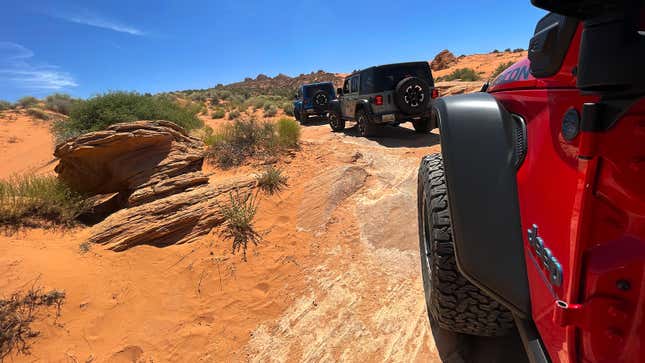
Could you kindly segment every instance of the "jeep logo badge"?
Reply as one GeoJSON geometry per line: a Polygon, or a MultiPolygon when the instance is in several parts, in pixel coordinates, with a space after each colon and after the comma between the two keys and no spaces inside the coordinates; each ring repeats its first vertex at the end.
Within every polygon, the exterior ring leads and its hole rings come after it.
{"type": "Polygon", "coordinates": [[[548,274],[550,282],[555,286],[562,286],[563,278],[562,266],[552,254],[551,250],[545,246],[544,240],[538,235],[538,226],[534,224],[527,232],[528,240],[529,244],[534,252],[548,274]]]}

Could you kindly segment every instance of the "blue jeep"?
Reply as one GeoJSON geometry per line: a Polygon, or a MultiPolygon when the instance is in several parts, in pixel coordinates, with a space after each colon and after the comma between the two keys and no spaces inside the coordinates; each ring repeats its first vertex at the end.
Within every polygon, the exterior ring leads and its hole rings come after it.
{"type": "Polygon", "coordinates": [[[294,116],[299,120],[301,124],[306,122],[311,115],[312,115],[326,118],[328,114],[329,104],[336,96],[333,82],[325,82],[321,83],[306,84],[299,87],[294,102],[294,116]]]}

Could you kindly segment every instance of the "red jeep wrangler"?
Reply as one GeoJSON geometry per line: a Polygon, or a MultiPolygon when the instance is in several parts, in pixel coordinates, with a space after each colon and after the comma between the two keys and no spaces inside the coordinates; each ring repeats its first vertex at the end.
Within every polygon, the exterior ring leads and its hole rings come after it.
{"type": "Polygon", "coordinates": [[[442,154],[425,156],[419,169],[418,202],[420,247],[425,295],[431,326],[443,361],[530,362],[645,362],[645,2],[641,0],[570,1],[532,0],[533,4],[553,12],[539,21],[529,47],[529,56],[502,73],[482,92],[438,99],[432,111],[441,133],[442,154]]]}

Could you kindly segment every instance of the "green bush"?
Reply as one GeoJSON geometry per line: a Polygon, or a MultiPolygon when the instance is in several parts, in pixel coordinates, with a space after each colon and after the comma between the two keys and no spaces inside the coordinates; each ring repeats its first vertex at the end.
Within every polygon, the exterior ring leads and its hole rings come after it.
{"type": "Polygon", "coordinates": [[[494,49],[491,53],[499,53],[500,51],[498,49],[494,49]]]}
{"type": "Polygon", "coordinates": [[[46,97],[45,102],[45,108],[52,111],[66,115],[69,115],[74,104],[77,100],[66,94],[56,93],[46,97]]]}
{"type": "Polygon", "coordinates": [[[216,109],[212,112],[211,117],[214,119],[220,119],[224,118],[226,114],[225,110],[221,109],[216,109]]]}
{"type": "Polygon", "coordinates": [[[270,107],[264,109],[264,116],[267,117],[273,117],[277,115],[278,110],[276,106],[271,104],[270,107]]]}
{"type": "Polygon", "coordinates": [[[279,136],[273,123],[265,122],[260,123],[253,118],[247,119],[236,119],[233,123],[225,124],[216,131],[204,139],[205,143],[210,146],[207,155],[209,159],[213,159],[217,164],[223,167],[230,167],[239,165],[248,157],[268,155],[274,155],[278,150],[280,145],[279,136]]]}
{"type": "Polygon", "coordinates": [[[190,104],[186,106],[182,106],[172,101],[168,97],[156,96],[147,96],[132,92],[111,92],[99,95],[82,102],[77,102],[73,106],[68,120],[57,123],[53,128],[58,140],[62,137],[74,136],[86,132],[100,130],[116,123],[143,120],[165,120],[173,122],[189,131],[203,126],[203,122],[196,116],[202,105],[190,104]]]}
{"type": "Polygon", "coordinates": [[[288,116],[294,116],[294,108],[293,103],[289,102],[285,102],[287,103],[284,103],[282,109],[283,107],[284,113],[288,116]]]}
{"type": "Polygon", "coordinates": [[[491,76],[491,78],[495,78],[505,70],[514,64],[512,61],[508,61],[510,62],[507,62],[499,64],[497,68],[496,68],[491,76]]]}
{"type": "Polygon", "coordinates": [[[16,175],[6,180],[0,180],[0,225],[7,226],[38,225],[40,220],[65,225],[71,225],[74,221],[86,208],[86,203],[81,195],[72,191],[69,187],[54,176],[16,175]]]}
{"type": "Polygon", "coordinates": [[[262,174],[258,176],[257,184],[260,189],[268,194],[272,195],[282,190],[287,184],[288,178],[282,174],[281,170],[276,168],[273,166],[269,166],[262,174]]]}
{"type": "Polygon", "coordinates": [[[512,51],[515,52],[522,52],[525,50],[522,48],[516,48],[512,51]]]}
{"type": "Polygon", "coordinates": [[[480,76],[471,68],[461,68],[455,70],[450,74],[443,77],[443,80],[450,81],[454,80],[469,81],[476,81],[480,79],[480,76]]]}
{"type": "Polygon", "coordinates": [[[240,117],[241,116],[241,112],[238,110],[231,110],[229,113],[229,117],[228,115],[229,120],[234,120],[240,117]]]}
{"type": "Polygon", "coordinates": [[[289,148],[293,148],[297,146],[299,142],[300,138],[300,126],[295,120],[288,118],[282,118],[277,121],[277,127],[279,143],[283,147],[289,148]]]}
{"type": "Polygon", "coordinates": [[[503,51],[506,52],[511,52],[511,49],[509,48],[507,48],[503,51]]]}
{"type": "Polygon", "coordinates": [[[23,108],[27,108],[36,106],[39,102],[40,101],[36,98],[32,96],[25,96],[18,100],[17,104],[23,107],[23,108]]]}
{"type": "Polygon", "coordinates": [[[35,118],[43,120],[48,120],[49,118],[49,116],[42,110],[35,108],[30,108],[26,110],[27,115],[28,115],[35,118]]]}
{"type": "Polygon", "coordinates": [[[13,104],[9,102],[4,100],[0,100],[0,111],[8,110],[13,108],[14,106],[13,104]]]}

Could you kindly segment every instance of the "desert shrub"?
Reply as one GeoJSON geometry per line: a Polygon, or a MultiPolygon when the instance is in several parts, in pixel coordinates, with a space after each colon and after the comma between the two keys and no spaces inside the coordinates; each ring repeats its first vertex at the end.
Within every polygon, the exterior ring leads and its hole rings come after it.
{"type": "Polygon", "coordinates": [[[239,110],[235,109],[236,110],[231,110],[229,113],[229,117],[228,115],[229,120],[234,120],[240,117],[241,116],[241,112],[239,110]]]}
{"type": "Polygon", "coordinates": [[[509,48],[507,48],[503,51],[506,52],[511,52],[511,49],[509,48]]]}
{"type": "Polygon", "coordinates": [[[277,115],[278,110],[276,106],[272,104],[270,104],[270,107],[264,109],[264,116],[267,117],[273,117],[277,115]]]}
{"type": "Polygon", "coordinates": [[[38,225],[42,222],[50,222],[61,225],[72,225],[77,217],[86,209],[86,203],[83,196],[73,191],[55,176],[15,175],[6,180],[0,180],[0,226],[14,227],[25,225],[38,225]]]}
{"type": "Polygon", "coordinates": [[[40,101],[36,98],[32,96],[25,96],[18,100],[17,104],[23,107],[23,108],[27,108],[36,106],[39,102],[40,101]]]}
{"type": "Polygon", "coordinates": [[[112,92],[99,95],[82,102],[75,103],[71,110],[69,119],[58,123],[54,127],[54,132],[59,140],[63,137],[76,135],[86,132],[100,130],[116,123],[143,120],[166,120],[171,121],[188,130],[199,128],[204,124],[197,116],[202,105],[196,104],[190,104],[186,106],[182,106],[174,102],[167,97],[142,95],[134,92],[112,92]]]}
{"type": "Polygon", "coordinates": [[[0,100],[0,111],[12,109],[14,107],[12,103],[4,100],[0,100]]]}
{"type": "Polygon", "coordinates": [[[500,51],[498,49],[494,49],[491,53],[499,53],[500,51]]]}
{"type": "Polygon", "coordinates": [[[505,70],[514,64],[512,61],[507,62],[503,63],[502,63],[498,65],[494,71],[491,76],[491,78],[495,78],[505,70]]]}
{"type": "Polygon", "coordinates": [[[297,122],[292,119],[288,118],[282,118],[277,121],[278,139],[282,147],[291,148],[295,147],[298,145],[300,138],[300,126],[297,122]]]}
{"type": "Polygon", "coordinates": [[[275,155],[280,147],[279,137],[274,124],[267,122],[259,122],[252,118],[248,119],[237,119],[232,123],[224,125],[205,139],[205,143],[210,146],[207,156],[219,165],[223,167],[229,167],[240,165],[247,157],[275,155]]]}
{"type": "Polygon", "coordinates": [[[294,116],[294,107],[292,103],[290,102],[285,102],[282,107],[285,114],[289,116],[294,116]]]}
{"type": "Polygon", "coordinates": [[[241,250],[243,254],[243,260],[247,261],[247,248],[250,241],[257,246],[261,240],[261,236],[255,229],[253,225],[253,221],[257,211],[257,207],[256,196],[250,193],[246,194],[237,190],[229,194],[229,204],[220,205],[219,209],[226,222],[220,236],[232,239],[232,253],[235,254],[241,250]]]}
{"type": "Polygon", "coordinates": [[[27,115],[42,120],[48,120],[49,118],[49,116],[43,110],[35,108],[30,108],[26,110],[27,115]]]}
{"type": "Polygon", "coordinates": [[[45,102],[45,108],[55,112],[60,113],[65,115],[69,115],[71,111],[73,104],[78,101],[66,94],[56,93],[46,97],[45,102]]]}
{"type": "Polygon", "coordinates": [[[224,118],[226,114],[225,110],[221,109],[217,108],[219,109],[216,109],[212,112],[211,117],[214,119],[220,119],[224,118]]]}
{"type": "Polygon", "coordinates": [[[525,50],[522,48],[516,48],[512,51],[515,52],[521,52],[525,50]]]}
{"type": "Polygon", "coordinates": [[[258,176],[257,183],[258,187],[263,191],[271,195],[272,195],[282,190],[287,184],[288,178],[282,174],[281,170],[273,166],[269,166],[263,173],[258,176]]]}
{"type": "Polygon", "coordinates": [[[41,289],[32,288],[25,293],[17,292],[8,297],[0,297],[0,362],[14,351],[20,354],[29,354],[30,350],[29,339],[38,336],[39,332],[33,329],[32,324],[38,317],[39,312],[43,309],[54,307],[56,308],[56,317],[60,316],[60,310],[65,298],[65,292],[54,290],[44,293],[41,289]]]}
{"type": "Polygon", "coordinates": [[[470,81],[475,81],[480,79],[480,76],[471,68],[461,68],[455,70],[450,74],[443,77],[442,76],[443,80],[449,81],[453,80],[470,81]]]}

